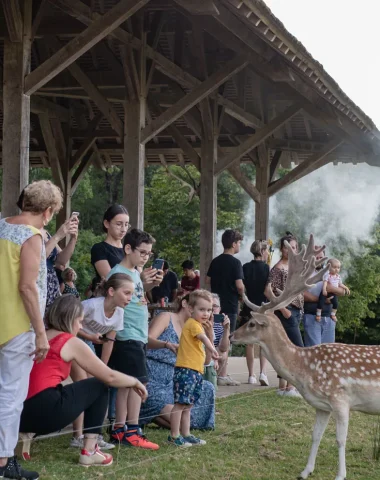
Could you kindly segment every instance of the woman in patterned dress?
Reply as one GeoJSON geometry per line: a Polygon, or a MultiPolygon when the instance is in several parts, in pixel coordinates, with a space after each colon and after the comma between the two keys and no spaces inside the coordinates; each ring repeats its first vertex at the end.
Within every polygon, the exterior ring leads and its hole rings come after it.
{"type": "MultiPolygon", "coordinates": [[[[184,323],[190,316],[185,296],[180,302],[178,313],[165,312],[158,315],[152,319],[149,328],[149,336],[147,356],[147,366],[149,382],[147,386],[149,398],[141,406],[139,423],[143,425],[153,422],[170,429],[170,414],[174,404],[173,391],[173,381],[174,369],[179,341],[184,323]]],[[[213,429],[215,424],[215,390],[213,384],[204,380],[202,388],[202,395],[195,404],[191,412],[191,429],[213,429]]]]}
{"type": "MultiPolygon", "coordinates": [[[[274,312],[279,319],[290,340],[298,347],[304,347],[304,345],[300,330],[300,323],[302,319],[304,302],[303,293],[301,293],[292,300],[287,307],[281,309],[274,312]]],[[[271,286],[274,294],[277,296],[284,290],[288,275],[288,248],[285,244],[285,240],[289,243],[290,247],[294,252],[298,252],[298,243],[296,238],[290,232],[286,232],[285,236],[281,238],[280,243],[281,259],[272,269],[270,273],[268,282],[271,286]]],[[[279,377],[279,388],[277,393],[282,396],[301,397],[298,391],[290,384],[283,379],[279,377]]]]}
{"type": "Polygon", "coordinates": [[[77,298],[81,298],[80,297],[79,293],[74,283],[77,279],[77,275],[75,271],[71,268],[67,268],[63,271],[62,276],[62,278],[63,282],[60,287],[61,292],[64,296],[64,294],[69,294],[73,295],[77,298]]]}

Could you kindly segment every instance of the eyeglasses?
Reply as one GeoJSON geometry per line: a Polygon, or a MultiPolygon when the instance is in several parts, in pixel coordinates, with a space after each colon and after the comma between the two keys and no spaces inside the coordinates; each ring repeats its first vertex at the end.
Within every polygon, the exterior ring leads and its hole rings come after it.
{"type": "Polygon", "coordinates": [[[113,223],[114,227],[119,228],[117,229],[122,229],[124,227],[128,230],[131,225],[130,223],[124,223],[126,224],[120,223],[113,223]]]}
{"type": "Polygon", "coordinates": [[[141,250],[137,248],[134,249],[139,252],[141,257],[147,257],[151,258],[155,255],[154,254],[153,252],[148,252],[144,250],[141,250]]]}
{"type": "Polygon", "coordinates": [[[211,306],[214,308],[221,308],[220,305],[214,304],[211,306]]]}

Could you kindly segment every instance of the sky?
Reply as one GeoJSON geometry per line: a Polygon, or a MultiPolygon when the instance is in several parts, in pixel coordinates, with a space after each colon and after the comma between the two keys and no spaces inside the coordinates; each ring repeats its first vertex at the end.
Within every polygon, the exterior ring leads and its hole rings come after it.
{"type": "Polygon", "coordinates": [[[314,58],[318,60],[344,91],[375,123],[380,129],[380,91],[379,87],[380,71],[378,48],[380,44],[378,35],[379,31],[379,14],[380,6],[377,0],[264,0],[277,18],[282,21],[289,32],[301,41],[314,58]]]}

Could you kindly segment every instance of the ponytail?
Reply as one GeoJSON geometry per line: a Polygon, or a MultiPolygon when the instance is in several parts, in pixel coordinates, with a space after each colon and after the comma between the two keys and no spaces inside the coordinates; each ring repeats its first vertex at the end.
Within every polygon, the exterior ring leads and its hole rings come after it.
{"type": "Polygon", "coordinates": [[[106,297],[110,288],[116,290],[121,287],[124,283],[129,282],[135,284],[131,276],[127,274],[121,273],[116,273],[112,275],[107,279],[103,279],[97,286],[94,293],[94,296],[97,297],[101,296],[106,297]]]}

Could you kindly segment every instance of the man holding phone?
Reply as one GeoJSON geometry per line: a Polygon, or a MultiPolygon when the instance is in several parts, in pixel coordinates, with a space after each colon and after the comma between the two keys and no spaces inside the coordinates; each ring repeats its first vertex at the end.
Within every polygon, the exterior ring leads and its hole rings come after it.
{"type": "Polygon", "coordinates": [[[148,292],[148,296],[149,300],[153,303],[159,303],[161,299],[167,297],[169,303],[173,302],[177,298],[178,282],[177,276],[174,272],[170,270],[168,262],[161,259],[156,259],[152,265],[153,269],[163,270],[163,279],[160,285],[152,289],[151,292],[148,292]]]}

